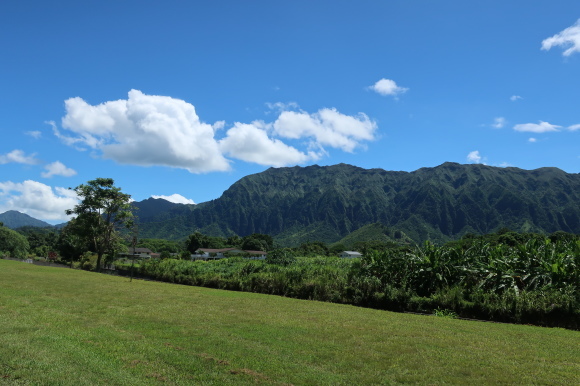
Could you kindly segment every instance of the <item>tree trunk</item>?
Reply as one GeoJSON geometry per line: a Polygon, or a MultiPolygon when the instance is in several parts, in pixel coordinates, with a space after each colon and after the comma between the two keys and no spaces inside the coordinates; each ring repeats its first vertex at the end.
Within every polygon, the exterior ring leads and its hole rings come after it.
{"type": "Polygon", "coordinates": [[[100,251],[97,255],[97,260],[95,270],[97,272],[101,272],[101,264],[103,253],[101,252],[100,251]]]}

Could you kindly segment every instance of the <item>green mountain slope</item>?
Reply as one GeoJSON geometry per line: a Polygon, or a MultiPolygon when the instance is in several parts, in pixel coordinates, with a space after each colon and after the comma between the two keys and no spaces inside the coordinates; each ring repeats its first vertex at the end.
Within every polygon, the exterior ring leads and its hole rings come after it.
{"type": "Polygon", "coordinates": [[[198,229],[211,229],[213,233],[246,235],[253,233],[268,233],[286,244],[315,240],[333,242],[368,224],[380,223],[392,229],[401,231],[417,242],[425,240],[445,241],[459,237],[467,232],[486,233],[505,227],[518,231],[553,232],[559,230],[580,234],[580,175],[567,173],[555,168],[543,168],[529,171],[516,168],[500,168],[481,165],[465,165],[446,163],[435,168],[423,168],[413,172],[397,172],[378,169],[366,169],[344,164],[322,167],[318,166],[281,168],[271,168],[261,173],[246,176],[234,184],[218,199],[195,206],[178,205],[141,221],[140,230],[149,237],[181,238],[198,229]]]}
{"type": "Polygon", "coordinates": [[[348,248],[354,247],[357,243],[364,242],[372,242],[396,244],[403,245],[412,242],[405,234],[405,233],[388,227],[379,223],[372,223],[364,226],[347,235],[336,243],[341,244],[348,248]]]}
{"type": "Polygon", "coordinates": [[[4,223],[6,227],[13,229],[26,226],[37,227],[52,227],[52,225],[40,220],[34,218],[26,214],[12,210],[8,211],[0,214],[0,222],[4,223]]]}

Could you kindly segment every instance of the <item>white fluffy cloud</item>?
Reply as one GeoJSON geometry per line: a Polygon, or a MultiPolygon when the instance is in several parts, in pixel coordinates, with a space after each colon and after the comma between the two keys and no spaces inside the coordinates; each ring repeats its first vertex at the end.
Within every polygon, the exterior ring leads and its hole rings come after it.
{"type": "Polygon", "coordinates": [[[4,155],[0,155],[0,164],[15,163],[27,164],[31,165],[39,163],[37,162],[39,161],[35,158],[36,154],[26,155],[22,150],[16,149],[4,155]]]}
{"type": "Polygon", "coordinates": [[[108,102],[95,106],[90,105],[80,98],[72,98],[65,101],[67,114],[62,120],[62,126],[75,133],[76,137],[60,136],[68,144],[82,144],[102,151],[105,158],[112,159],[120,163],[145,166],[160,165],[186,169],[193,173],[229,170],[229,164],[219,150],[212,126],[201,122],[196,114],[194,106],[182,100],[164,96],[146,95],[137,90],[130,90],[128,99],[108,102]]]}
{"type": "Polygon", "coordinates": [[[562,126],[553,125],[547,122],[541,121],[539,124],[531,123],[522,124],[518,124],[514,126],[514,130],[521,132],[526,132],[541,133],[559,131],[558,129],[562,126]]]}
{"type": "Polygon", "coordinates": [[[375,139],[375,132],[377,128],[376,122],[372,121],[366,115],[361,113],[357,116],[350,116],[342,114],[335,109],[330,109],[324,108],[313,114],[309,114],[305,112],[283,111],[273,125],[274,133],[284,138],[293,139],[310,138],[316,145],[333,147],[347,152],[351,152],[364,141],[370,141],[375,139]]]}
{"type": "Polygon", "coordinates": [[[370,89],[384,96],[390,95],[391,96],[396,96],[405,92],[408,91],[408,88],[401,87],[397,85],[395,81],[388,79],[382,78],[373,85],[368,87],[370,89]]]}
{"type": "Polygon", "coordinates": [[[267,132],[261,128],[257,127],[257,123],[251,124],[235,123],[234,127],[227,131],[227,136],[220,141],[220,147],[224,153],[228,154],[232,157],[248,162],[279,167],[291,164],[299,164],[310,160],[317,159],[317,155],[313,153],[307,154],[301,152],[295,148],[287,145],[279,140],[268,137],[267,132]]]}
{"type": "Polygon", "coordinates": [[[493,122],[492,127],[497,128],[502,128],[504,127],[506,123],[506,119],[503,117],[498,117],[494,119],[494,124],[493,122]]]}
{"type": "Polygon", "coordinates": [[[468,162],[479,164],[479,163],[483,163],[483,158],[480,154],[480,152],[476,150],[469,153],[466,158],[468,162]]]}
{"type": "Polygon", "coordinates": [[[179,194],[173,194],[168,196],[162,195],[152,195],[151,197],[155,199],[163,199],[170,202],[180,204],[194,204],[196,203],[192,200],[187,198],[179,194]]]}
{"type": "Polygon", "coordinates": [[[344,115],[334,109],[322,109],[313,114],[287,110],[298,108],[296,102],[266,104],[270,109],[281,112],[273,124],[256,121],[249,124],[237,122],[218,139],[215,134],[225,127],[225,121],[219,121],[211,125],[201,122],[195,111],[194,106],[182,100],[161,96],[146,95],[137,90],[131,90],[127,100],[110,101],[94,106],[77,97],[65,100],[66,114],[62,120],[62,126],[73,134],[61,133],[54,122],[46,122],[52,125],[54,134],[65,143],[81,150],[88,148],[101,151],[103,156],[120,163],[146,166],[159,165],[186,169],[193,173],[229,170],[230,162],[225,156],[249,162],[271,166],[284,166],[319,159],[325,152],[324,147],[328,146],[350,152],[367,141],[373,140],[377,125],[364,114],[353,116],[344,115]],[[302,151],[283,142],[280,138],[299,140],[310,150],[302,151]]]}
{"type": "Polygon", "coordinates": [[[567,128],[568,130],[573,131],[580,130],[580,124],[574,124],[576,125],[572,125],[567,128]]]}
{"type": "Polygon", "coordinates": [[[222,120],[218,121],[211,125],[215,132],[216,131],[223,129],[225,126],[226,122],[222,120]]]}
{"type": "Polygon", "coordinates": [[[522,99],[522,97],[518,95],[512,95],[510,98],[511,101],[516,101],[522,99]]]}
{"type": "Polygon", "coordinates": [[[48,221],[53,220],[67,221],[70,218],[65,214],[65,210],[73,208],[78,202],[76,194],[71,190],[60,187],[51,187],[36,181],[27,180],[21,183],[15,183],[10,181],[4,182],[0,182],[0,212],[11,210],[15,210],[29,215],[35,218],[48,221]]]}
{"type": "Polygon", "coordinates": [[[563,48],[566,48],[562,55],[569,56],[575,52],[580,52],[580,18],[575,24],[565,29],[557,34],[542,41],[542,50],[549,50],[553,47],[560,46],[563,48]]]}
{"type": "Polygon", "coordinates": [[[537,139],[533,137],[531,137],[527,140],[531,143],[533,143],[537,142],[537,139]]]}
{"type": "Polygon", "coordinates": [[[77,174],[78,173],[74,170],[65,166],[64,164],[59,161],[54,162],[49,164],[45,166],[46,172],[41,173],[42,177],[49,178],[55,175],[60,176],[69,177],[77,174]]]}

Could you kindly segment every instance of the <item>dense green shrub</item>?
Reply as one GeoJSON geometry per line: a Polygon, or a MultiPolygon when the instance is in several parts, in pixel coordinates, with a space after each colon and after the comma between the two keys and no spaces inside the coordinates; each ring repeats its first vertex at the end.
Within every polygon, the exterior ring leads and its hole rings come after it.
{"type": "Polygon", "coordinates": [[[282,249],[277,249],[267,254],[266,262],[273,264],[277,264],[286,266],[295,263],[296,259],[294,251],[290,248],[280,248],[282,249]]]}
{"type": "Polygon", "coordinates": [[[91,271],[95,269],[97,262],[97,255],[93,253],[89,252],[85,252],[81,257],[79,263],[80,268],[84,270],[91,271]]]}
{"type": "Polygon", "coordinates": [[[475,241],[468,246],[456,244],[441,247],[428,243],[416,248],[371,251],[360,259],[343,259],[335,257],[295,257],[283,249],[276,251],[264,261],[235,257],[213,261],[188,261],[172,259],[145,261],[140,268],[141,274],[155,279],[176,283],[278,295],[306,299],[344,303],[390,310],[432,313],[436,310],[452,312],[462,317],[573,328],[580,328],[580,296],[578,292],[580,264],[580,240],[530,238],[524,243],[512,245],[475,241]]]}
{"type": "Polygon", "coordinates": [[[24,236],[13,230],[3,226],[0,226],[0,251],[3,251],[6,256],[13,257],[23,259],[27,257],[30,248],[27,240],[24,236]]]}

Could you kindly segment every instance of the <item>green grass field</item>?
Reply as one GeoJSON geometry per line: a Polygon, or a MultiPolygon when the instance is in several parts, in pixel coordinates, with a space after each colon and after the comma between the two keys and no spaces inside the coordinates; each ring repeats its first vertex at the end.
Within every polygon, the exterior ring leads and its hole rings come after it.
{"type": "Polygon", "coordinates": [[[142,281],[62,268],[40,267],[14,261],[0,260],[0,384],[116,385],[167,384],[386,384],[409,383],[431,384],[452,383],[473,384],[580,384],[580,332],[527,326],[465,321],[437,317],[401,314],[349,306],[254,294],[142,281]]]}

